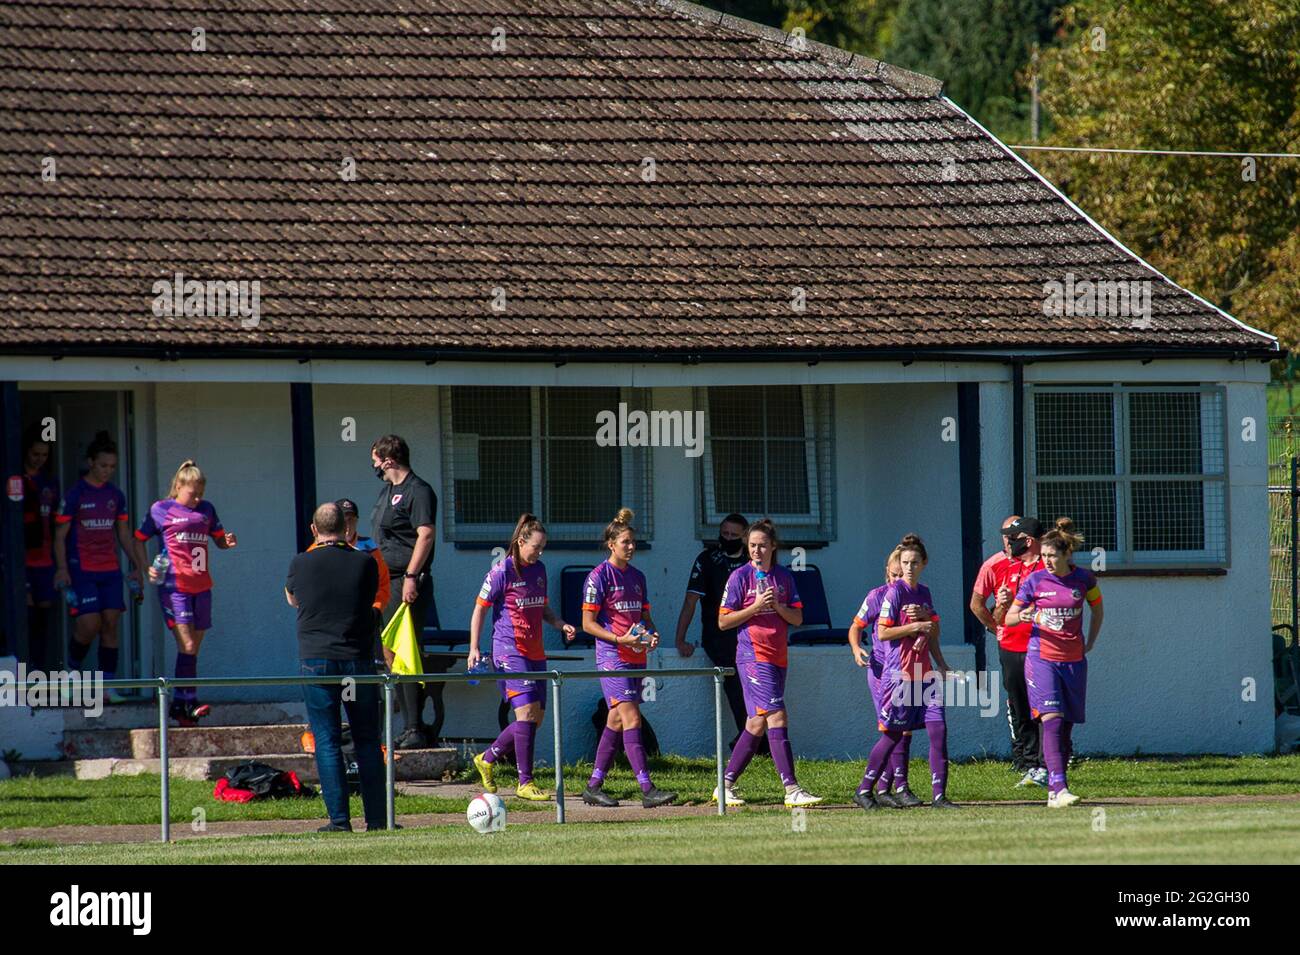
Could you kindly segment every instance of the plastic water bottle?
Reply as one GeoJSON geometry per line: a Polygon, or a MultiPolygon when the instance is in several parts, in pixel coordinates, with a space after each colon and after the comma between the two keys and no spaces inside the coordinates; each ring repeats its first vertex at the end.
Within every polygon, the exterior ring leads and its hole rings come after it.
{"type": "MultiPolygon", "coordinates": [[[[481,657],[473,667],[468,668],[467,672],[473,674],[491,672],[491,662],[485,657],[481,657]]],[[[475,679],[467,680],[468,686],[475,686],[479,685],[480,681],[475,679]]]]}
{"type": "Polygon", "coordinates": [[[770,588],[770,582],[768,573],[761,569],[756,572],[756,583],[755,588],[757,597],[761,598],[766,591],[770,588]]]}
{"type": "Polygon", "coordinates": [[[137,605],[143,603],[143,589],[141,583],[133,578],[127,578],[127,585],[132,601],[137,605]]]}
{"type": "Polygon", "coordinates": [[[650,643],[648,630],[643,623],[638,621],[628,630],[628,635],[634,637],[637,643],[641,645],[647,645],[650,643]]]}
{"type": "Polygon", "coordinates": [[[78,595],[70,583],[64,587],[63,594],[65,602],[69,608],[75,609],[78,604],[78,595]]]}
{"type": "Polygon", "coordinates": [[[151,573],[150,577],[150,582],[156,585],[161,585],[170,566],[170,561],[165,551],[163,551],[156,556],[151,565],[151,569],[158,574],[156,581],[151,573]]]}

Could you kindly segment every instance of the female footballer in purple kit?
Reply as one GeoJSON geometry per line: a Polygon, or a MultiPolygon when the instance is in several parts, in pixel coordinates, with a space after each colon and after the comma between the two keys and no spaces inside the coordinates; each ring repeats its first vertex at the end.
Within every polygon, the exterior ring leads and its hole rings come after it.
{"type": "MultiPolygon", "coordinates": [[[[890,584],[902,577],[901,565],[899,561],[900,547],[896,547],[887,558],[885,570],[885,583],[870,591],[856,614],[849,630],[848,639],[857,666],[866,668],[874,722],[879,713],[881,704],[881,688],[885,679],[885,646],[876,633],[882,602],[890,584]],[[864,631],[868,634],[871,643],[870,650],[862,647],[861,636],[864,631]]],[[[877,802],[889,808],[908,808],[921,805],[921,801],[911,792],[907,777],[910,754],[911,731],[906,731],[900,744],[894,749],[887,772],[881,774],[875,794],[877,802]]]]}
{"type": "Polygon", "coordinates": [[[47,473],[52,444],[42,436],[42,427],[38,424],[28,428],[23,435],[22,518],[25,557],[26,599],[28,612],[29,650],[26,661],[32,668],[44,670],[50,665],[48,658],[54,630],[55,573],[56,567],[53,549],[56,516],[60,499],[59,481],[47,473]]]}
{"type": "MultiPolygon", "coordinates": [[[[480,636],[486,610],[492,607],[491,654],[493,667],[500,672],[535,672],[545,670],[542,620],[563,631],[566,641],[574,639],[576,628],[562,621],[548,605],[546,569],[541,560],[548,536],[539,518],[527,513],[520,516],[510,542],[508,556],[487,572],[470,621],[470,647],[466,666],[472,669],[481,660],[480,636]]],[[[514,710],[515,721],[507,726],[485,752],[475,755],[473,761],[487,792],[497,792],[494,773],[496,759],[515,752],[519,778],[515,796],[532,801],[546,801],[552,797],[533,782],[533,749],[537,730],[544,716],[547,685],[545,680],[509,679],[498,682],[503,698],[514,710]]]]}
{"type": "MultiPolygon", "coordinates": [[[[649,613],[650,604],[644,575],[630,564],[635,551],[635,532],[632,526],[633,512],[623,507],[605,530],[604,539],[611,556],[590,572],[584,585],[583,631],[596,638],[596,669],[614,671],[645,670],[646,651],[657,646],[659,637],[649,613]]],[[[609,711],[606,725],[599,740],[593,773],[583,795],[584,803],[608,808],[619,804],[600,788],[616,755],[620,737],[642,792],[642,805],[649,809],[676,801],[677,793],[657,789],[651,781],[641,736],[640,703],[643,683],[642,677],[608,677],[599,680],[609,711]]]]}
{"type": "MultiPolygon", "coordinates": [[[[125,608],[122,573],[118,553],[119,546],[132,561],[131,579],[141,582],[143,565],[135,552],[128,529],[126,497],[110,480],[118,465],[117,447],[107,432],[100,431],[87,449],[88,470],[84,476],[66,492],[58,510],[53,551],[57,567],[54,577],[54,586],[67,588],[69,612],[75,622],[69,649],[69,664],[79,670],[94,640],[99,639],[98,667],[106,679],[116,678],[119,649],[119,620],[125,608]]],[[[121,702],[115,691],[109,691],[109,702],[121,702]]]]}
{"type": "MultiPolygon", "coordinates": [[[[174,634],[178,649],[175,671],[177,679],[197,677],[197,656],[205,633],[211,626],[211,597],[212,579],[208,570],[208,538],[212,539],[220,550],[236,547],[235,534],[224,530],[213,505],[204,498],[206,479],[193,460],[185,460],[173,477],[169,497],[154,503],[140,528],[135,532],[137,559],[142,566],[146,560],[145,542],[155,536],[162,537],[159,557],[167,558],[167,566],[161,570],[156,566],[149,566],[149,581],[158,585],[164,620],[174,634]]],[[[182,726],[195,726],[199,718],[208,715],[211,707],[198,704],[196,687],[177,687],[171,706],[171,716],[182,726]]]]}
{"type": "Polygon", "coordinates": [[[784,693],[788,664],[788,630],[803,623],[803,608],[791,572],[776,562],[778,540],[774,524],[766,518],[751,524],[744,536],[751,561],[731,573],[719,609],[719,628],[725,630],[737,628],[737,669],[741,679],[747,715],[745,727],[735,745],[724,775],[724,792],[713,791],[713,801],[725,799],[727,805],[743,805],[743,801],[735,794],[734,785],[756,752],[762,735],[767,734],[773,759],[785,790],[784,805],[788,808],[800,808],[819,804],[824,800],[807,792],[797,782],[792,748],[787,731],[787,715],[784,693]]]}
{"type": "Polygon", "coordinates": [[[932,784],[932,808],[951,809],[959,808],[945,797],[949,763],[946,744],[946,724],[942,700],[942,679],[949,671],[939,646],[940,624],[929,589],[918,580],[929,559],[923,541],[913,533],[904,536],[898,547],[902,578],[890,584],[883,598],[876,633],[882,643],[884,679],[881,686],[877,725],[882,735],[870,754],[867,770],[853,801],[866,811],[889,805],[875,796],[874,786],[902,742],[904,732],[925,727],[928,736],[932,784]],[[933,688],[932,656],[939,672],[938,701],[929,701],[933,688]]]}
{"type": "Polygon", "coordinates": [[[1088,570],[1070,565],[1070,557],[1083,541],[1069,518],[1062,517],[1040,541],[1041,555],[1045,567],[1024,577],[1006,618],[1008,627],[1027,621],[1033,624],[1024,668],[1032,716],[1040,721],[1044,761],[1048,768],[1049,808],[1064,808],[1079,802],[1079,797],[1067,789],[1067,767],[1072,748],[1072,725],[1086,721],[1087,654],[1093,650],[1104,618],[1102,600],[1096,577],[1088,570]],[[1083,636],[1082,621],[1085,601],[1091,609],[1086,642],[1083,636]]]}

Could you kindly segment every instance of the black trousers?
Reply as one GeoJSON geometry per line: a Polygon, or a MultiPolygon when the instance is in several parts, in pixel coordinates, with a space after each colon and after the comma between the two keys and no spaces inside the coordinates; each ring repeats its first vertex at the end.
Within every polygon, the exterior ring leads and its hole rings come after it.
{"type": "Polygon", "coordinates": [[[1041,753],[1040,726],[1032,717],[1024,674],[1026,653],[1007,650],[999,646],[999,653],[1003,687],[1007,697],[1007,713],[1011,736],[1013,767],[1022,772],[1044,766],[1041,753]]]}
{"type": "MultiPolygon", "coordinates": [[[[442,712],[442,695],[444,683],[428,683],[423,689],[419,683],[412,682],[399,685],[396,698],[404,729],[415,728],[424,731],[428,729],[422,719],[424,694],[428,693],[433,698],[435,715],[442,712]]],[[[432,576],[427,573],[419,583],[416,600],[412,604],[410,610],[418,641],[423,630],[433,596],[432,576]]],[[[403,578],[404,570],[393,571],[390,567],[391,589],[389,602],[382,613],[385,627],[402,603],[403,578]]],[[[442,723],[438,720],[438,729],[442,723]]]]}

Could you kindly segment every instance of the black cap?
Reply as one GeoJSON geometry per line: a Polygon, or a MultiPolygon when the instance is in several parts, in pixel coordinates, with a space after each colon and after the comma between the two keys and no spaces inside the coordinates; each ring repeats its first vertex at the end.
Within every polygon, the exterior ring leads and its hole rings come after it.
{"type": "Polygon", "coordinates": [[[1035,539],[1042,537],[1043,531],[1041,523],[1034,517],[1021,516],[1003,526],[1002,532],[1009,537],[1016,537],[1022,534],[1035,539]]]}
{"type": "Polygon", "coordinates": [[[335,503],[339,508],[344,516],[359,516],[358,508],[355,502],[347,498],[340,498],[335,503]]]}

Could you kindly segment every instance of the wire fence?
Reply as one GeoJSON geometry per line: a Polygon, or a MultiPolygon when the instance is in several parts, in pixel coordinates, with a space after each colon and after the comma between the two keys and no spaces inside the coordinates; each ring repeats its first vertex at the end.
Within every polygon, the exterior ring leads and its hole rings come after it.
{"type": "Polygon", "coordinates": [[[1296,622],[1294,605],[1295,577],[1296,524],[1294,511],[1297,492],[1294,462],[1300,449],[1300,416],[1286,415],[1269,417],[1268,493],[1269,522],[1270,600],[1273,627],[1294,627],[1296,622]]]}
{"type": "MultiPolygon", "coordinates": [[[[156,691],[158,711],[160,790],[160,841],[170,842],[170,782],[168,742],[169,690],[178,687],[345,685],[381,685],[383,692],[384,718],[386,829],[395,829],[395,766],[392,725],[395,687],[403,683],[474,683],[517,678],[518,673],[481,672],[477,673],[428,673],[413,675],[377,674],[372,675],[172,678],[102,680],[100,684],[104,690],[152,689],[156,691]]],[[[547,708],[552,718],[554,741],[556,822],[565,823],[564,786],[562,684],[567,681],[607,678],[614,672],[646,678],[675,677],[713,677],[714,683],[715,757],[718,794],[718,815],[725,815],[723,740],[723,679],[736,673],[733,668],[668,668],[618,671],[598,670],[563,671],[555,670],[529,672],[529,677],[549,681],[552,704],[547,708]]],[[[23,690],[42,685],[39,681],[28,681],[14,686],[23,690]]]]}

